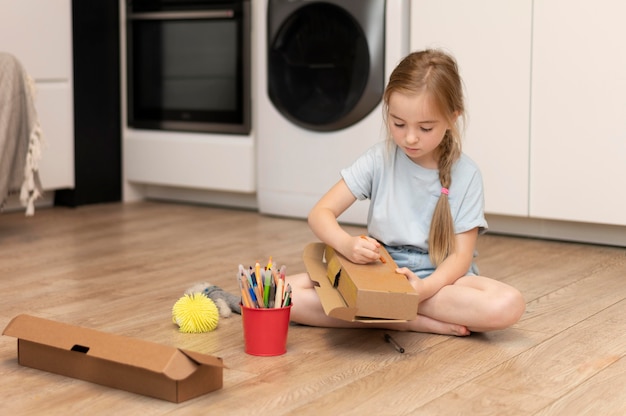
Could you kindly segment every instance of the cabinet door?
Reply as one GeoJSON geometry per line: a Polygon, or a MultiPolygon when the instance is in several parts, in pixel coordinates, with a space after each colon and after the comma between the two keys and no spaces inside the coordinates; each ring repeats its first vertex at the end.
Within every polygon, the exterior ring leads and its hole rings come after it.
{"type": "Polygon", "coordinates": [[[22,63],[29,75],[37,81],[44,81],[67,80],[71,78],[72,68],[72,39],[71,0],[0,0],[0,50],[13,54],[22,63]]]}
{"type": "Polygon", "coordinates": [[[42,130],[44,143],[40,168],[40,176],[44,190],[49,190],[74,187],[74,151],[72,79],[72,33],[71,0],[0,0],[0,50],[14,55],[22,64],[27,72],[36,82],[36,90],[35,105],[42,130]]]}
{"type": "Polygon", "coordinates": [[[626,14],[626,2],[593,0],[571,2],[567,0],[543,0],[535,2],[534,9],[531,151],[530,212],[532,217],[622,225],[626,225],[626,89],[626,26],[623,21],[626,14]]]}
{"type": "Polygon", "coordinates": [[[73,102],[72,91],[67,83],[39,83],[37,87],[35,102],[42,131],[44,144],[42,151],[42,158],[40,164],[40,177],[43,189],[48,190],[70,188],[74,188],[74,153],[73,102]]]}
{"type": "Polygon", "coordinates": [[[528,216],[529,124],[531,36],[531,23],[532,7],[531,0],[411,0],[411,50],[437,47],[451,52],[457,60],[466,89],[467,125],[463,149],[481,168],[485,186],[486,212],[494,214],[528,216]]]}

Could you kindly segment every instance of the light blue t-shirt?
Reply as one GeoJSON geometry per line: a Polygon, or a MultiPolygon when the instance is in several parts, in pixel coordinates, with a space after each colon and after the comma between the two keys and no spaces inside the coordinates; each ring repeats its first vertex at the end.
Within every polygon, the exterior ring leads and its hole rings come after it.
{"type": "MultiPolygon", "coordinates": [[[[371,147],[349,167],[342,170],[341,174],[351,192],[359,200],[370,199],[368,218],[368,234],[387,246],[399,246],[408,245],[428,251],[428,237],[431,221],[436,204],[441,193],[441,186],[438,176],[438,170],[424,168],[414,162],[399,148],[394,144],[389,155],[386,142],[380,142],[371,147]]],[[[449,198],[456,233],[462,233],[477,227],[482,234],[488,228],[484,213],[484,201],[482,177],[477,166],[470,158],[463,154],[453,166],[449,198]]]]}

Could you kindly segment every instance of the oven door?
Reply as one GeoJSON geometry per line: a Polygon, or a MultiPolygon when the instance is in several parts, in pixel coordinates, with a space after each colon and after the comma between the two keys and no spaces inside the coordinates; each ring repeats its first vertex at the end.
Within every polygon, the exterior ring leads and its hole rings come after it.
{"type": "Polygon", "coordinates": [[[127,20],[127,35],[128,125],[133,128],[218,133],[249,134],[250,130],[250,1],[227,2],[205,1],[199,2],[129,1],[127,20]]]}

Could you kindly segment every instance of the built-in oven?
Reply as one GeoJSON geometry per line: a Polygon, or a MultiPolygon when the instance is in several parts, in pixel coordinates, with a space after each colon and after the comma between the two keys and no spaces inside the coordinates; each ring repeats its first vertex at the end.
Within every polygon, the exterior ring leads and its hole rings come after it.
{"type": "Polygon", "coordinates": [[[127,120],[129,128],[216,133],[249,134],[251,128],[250,67],[251,63],[250,44],[250,0],[126,0],[127,30],[126,34],[127,64],[127,120]]]}

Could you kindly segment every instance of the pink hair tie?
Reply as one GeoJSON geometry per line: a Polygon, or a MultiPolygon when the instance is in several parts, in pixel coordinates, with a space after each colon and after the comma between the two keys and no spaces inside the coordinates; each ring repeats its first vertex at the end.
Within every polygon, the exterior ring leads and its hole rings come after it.
{"type": "Polygon", "coordinates": [[[441,188],[441,193],[447,195],[449,195],[449,189],[444,187],[441,188]]]}

